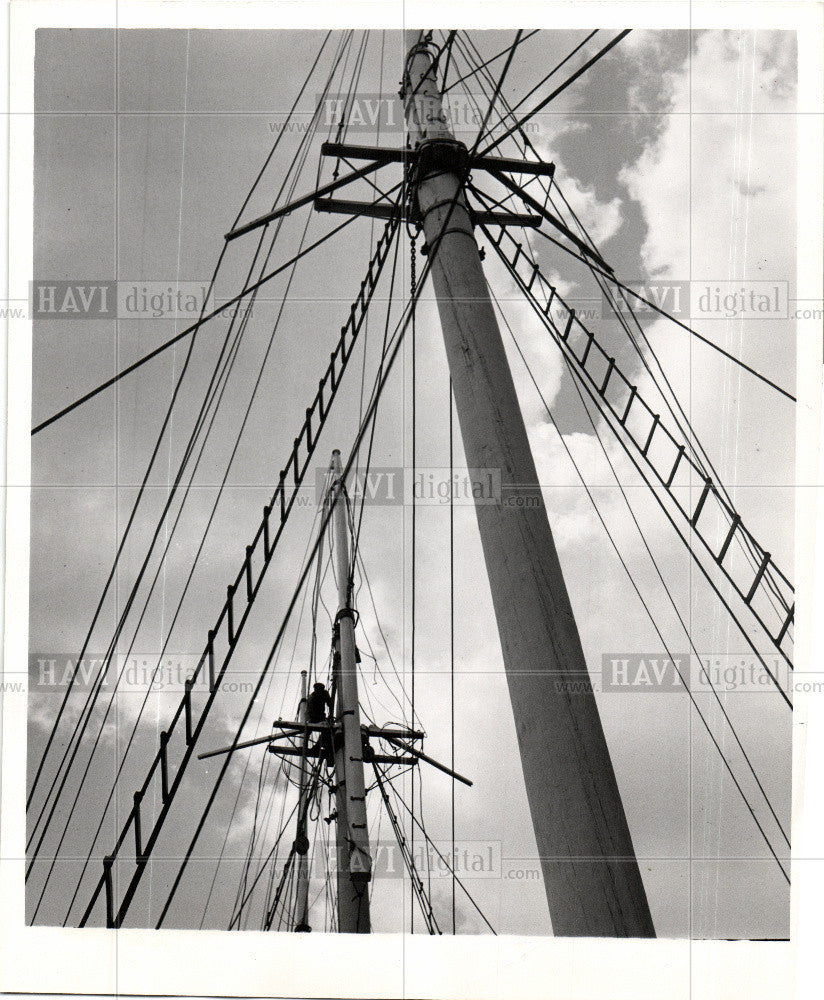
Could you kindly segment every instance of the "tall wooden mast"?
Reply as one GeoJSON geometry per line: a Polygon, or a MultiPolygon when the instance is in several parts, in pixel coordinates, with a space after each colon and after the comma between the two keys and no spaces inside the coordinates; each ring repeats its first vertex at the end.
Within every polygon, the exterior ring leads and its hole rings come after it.
{"type": "Polygon", "coordinates": [[[410,31],[403,85],[406,118],[411,148],[417,152],[414,180],[416,209],[433,257],[431,269],[468,467],[501,471],[502,502],[475,504],[514,715],[525,782],[555,935],[654,936],[653,924],[594,696],[580,684],[587,676],[586,663],[550,527],[526,431],[482,267],[463,188],[468,168],[467,148],[453,138],[445,118],[432,54],[419,31],[410,31]]]}

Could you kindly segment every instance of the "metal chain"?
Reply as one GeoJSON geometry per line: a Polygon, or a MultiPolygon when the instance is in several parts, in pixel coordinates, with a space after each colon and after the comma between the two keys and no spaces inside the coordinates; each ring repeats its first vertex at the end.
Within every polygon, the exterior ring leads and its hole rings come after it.
{"type": "MultiPolygon", "coordinates": [[[[416,292],[416,248],[417,232],[410,233],[410,295],[412,300],[414,300],[416,292]]],[[[412,308],[414,309],[414,304],[412,308]]]]}

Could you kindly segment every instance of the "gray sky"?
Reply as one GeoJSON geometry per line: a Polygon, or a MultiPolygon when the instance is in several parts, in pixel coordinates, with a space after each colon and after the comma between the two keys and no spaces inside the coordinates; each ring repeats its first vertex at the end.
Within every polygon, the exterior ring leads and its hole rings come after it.
{"type": "MultiPolygon", "coordinates": [[[[35,278],[135,282],[207,281],[227,232],[323,39],[319,32],[132,31],[112,32],[38,31],[35,72],[35,278]]],[[[795,42],[789,33],[635,33],[539,116],[531,139],[618,274],[627,281],[786,282],[795,293],[795,42]]],[[[789,892],[684,692],[600,695],[599,705],[657,930],[660,936],[781,937],[788,934],[789,892]]],[[[186,352],[185,343],[33,439],[30,652],[66,660],[78,654],[186,352]]],[[[256,528],[361,278],[382,223],[359,219],[298,268],[237,456],[169,645],[170,656],[196,658],[256,528]]],[[[456,791],[458,838],[499,843],[512,868],[533,868],[536,854],[473,510],[456,509],[456,766],[476,783],[456,791]]],[[[794,454],[792,405],[668,323],[646,320],[647,333],[695,428],[750,529],[792,579],[794,454]]],[[[510,358],[590,670],[599,671],[603,653],[664,654],[514,349],[510,358]]],[[[487,248],[486,274],[633,575],[673,652],[689,649],[552,344],[487,248]]],[[[141,661],[160,651],[242,419],[287,283],[282,275],[258,299],[159,584],[133,646],[141,661]]],[[[388,657],[410,685],[410,509],[373,506],[364,517],[362,552],[388,650],[384,647],[366,586],[360,587],[361,647],[371,641],[381,671],[364,655],[361,700],[378,723],[409,709],[388,657]]],[[[42,321],[34,324],[33,422],[39,422],[187,324],[165,319],[42,321]]],[[[417,516],[416,710],[428,733],[426,752],[449,760],[447,511],[423,506],[417,516]]],[[[237,754],[169,916],[171,926],[198,926],[227,828],[226,848],[204,925],[225,928],[248,845],[263,752],[237,754]]],[[[201,333],[133,535],[89,650],[101,653],[145,551],[227,326],[222,320],[201,333]]],[[[740,657],[748,650],[649,496],[629,488],[634,509],[701,654],[740,657]]],[[[37,920],[61,922],[104,801],[143,693],[131,687],[117,700],[37,920]]],[[[725,693],[725,705],[780,818],[789,822],[790,715],[774,691],[725,693]]],[[[296,508],[229,671],[239,681],[257,677],[296,580],[315,510],[296,508]]],[[[446,366],[436,311],[427,290],[418,313],[418,466],[448,465],[446,366]]],[[[217,769],[194,761],[131,911],[130,923],[154,925],[176,865],[217,769]]],[[[796,326],[791,319],[694,319],[698,330],[793,392],[796,326]]],[[[321,467],[335,446],[347,454],[357,426],[362,372],[367,392],[377,368],[388,284],[383,280],[368,328],[315,454],[321,467]]],[[[498,932],[549,934],[550,923],[540,879],[473,880],[472,891],[498,932]]],[[[383,397],[373,465],[410,465],[411,356],[408,343],[383,397]]],[[[289,628],[271,686],[243,735],[247,739],[296,710],[299,672],[308,659],[308,620],[289,628]]],[[[584,34],[542,32],[523,45],[507,79],[505,94],[515,104],[584,34]]],[[[151,696],[114,803],[122,820],[178,696],[151,696]]],[[[371,33],[360,90],[395,93],[402,60],[401,33],[371,33]]],[[[597,307],[597,290],[580,266],[533,236],[541,267],[580,308],[597,307]]],[[[421,775],[423,815],[436,842],[450,838],[450,783],[432,771],[421,775]]],[[[227,692],[217,700],[201,742],[203,750],[230,742],[249,695],[227,692]]],[[[770,817],[710,695],[698,699],[764,823],[770,817]]],[[[375,928],[399,931],[410,906],[397,879],[375,884],[375,928]]],[[[268,209],[301,136],[287,134],[243,217],[268,209]]],[[[250,263],[255,236],[232,243],[216,286],[219,299],[238,291],[250,263]]],[[[31,698],[29,768],[37,761],[60,697],[51,692],[31,698]]],[[[614,323],[598,329],[651,402],[656,393],[614,323]]],[[[307,219],[307,209],[284,222],[271,265],[293,256],[307,219]]],[[[334,37],[298,111],[306,122],[339,38],[334,37]]],[[[315,185],[323,126],[313,142],[296,191],[315,185]]],[[[512,41],[510,31],[471,35],[485,58],[512,41]]],[[[393,324],[409,286],[409,244],[404,236],[393,324]]],[[[623,483],[639,483],[614,440],[607,447],[623,483]]],[[[278,797],[257,846],[266,855],[278,826],[278,797]]],[[[341,220],[315,214],[306,239],[316,239],[341,220]]],[[[435,887],[436,909],[447,927],[449,883],[435,887]]],[[[96,853],[109,852],[115,827],[110,811],[96,853]]],[[[483,929],[462,901],[458,930],[483,929]]],[[[77,901],[84,905],[101,866],[95,860],[77,901]]],[[[320,660],[327,654],[329,622],[321,611],[320,660]]],[[[47,865],[32,878],[31,914],[47,865]]],[[[402,134],[382,132],[381,145],[401,144],[402,134]]],[[[352,133],[352,141],[374,142],[376,134],[352,133]]],[[[370,197],[365,183],[346,197],[370,197]]]]}

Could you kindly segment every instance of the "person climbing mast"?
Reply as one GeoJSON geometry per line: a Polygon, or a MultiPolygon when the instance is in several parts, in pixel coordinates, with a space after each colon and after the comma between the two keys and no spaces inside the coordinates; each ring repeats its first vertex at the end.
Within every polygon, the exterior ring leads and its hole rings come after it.
{"type": "MultiPolygon", "coordinates": [[[[333,703],[329,692],[322,682],[316,682],[313,686],[313,690],[307,700],[307,722],[314,724],[319,724],[331,722],[333,714],[333,703]]],[[[331,727],[321,732],[315,747],[322,749],[328,768],[334,767],[334,750],[331,727]]]]}
{"type": "Polygon", "coordinates": [[[313,691],[309,696],[307,700],[307,721],[315,724],[327,721],[327,708],[330,718],[332,713],[332,700],[328,691],[322,682],[316,682],[313,687],[313,691]]]}

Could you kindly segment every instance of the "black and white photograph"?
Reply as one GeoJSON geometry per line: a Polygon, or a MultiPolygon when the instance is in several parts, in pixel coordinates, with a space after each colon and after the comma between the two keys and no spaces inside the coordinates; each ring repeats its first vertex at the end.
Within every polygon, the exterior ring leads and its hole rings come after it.
{"type": "Polygon", "coordinates": [[[606,2],[549,17],[550,4],[445,22],[437,8],[386,5],[380,15],[308,4],[290,18],[254,18],[258,5],[108,5],[13,23],[30,76],[11,122],[9,213],[29,235],[10,246],[1,882],[8,902],[0,942],[11,990],[257,996],[792,996],[801,880],[817,878],[815,832],[801,823],[814,706],[824,691],[813,600],[822,352],[821,131],[820,60],[821,5],[727,4],[656,19],[606,2]],[[272,946],[266,974],[236,968],[272,946]]]}

